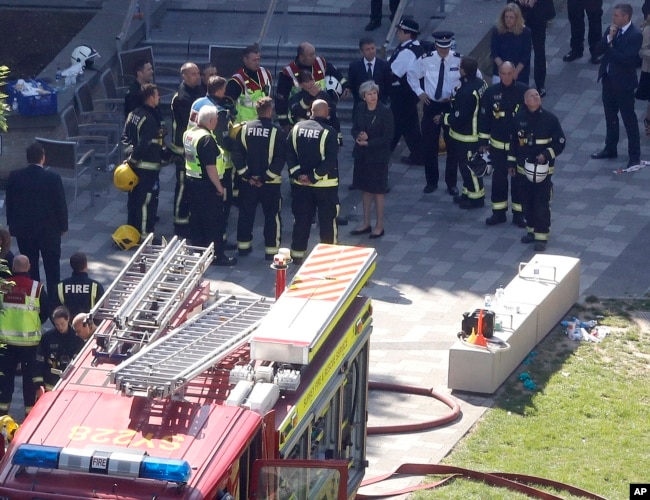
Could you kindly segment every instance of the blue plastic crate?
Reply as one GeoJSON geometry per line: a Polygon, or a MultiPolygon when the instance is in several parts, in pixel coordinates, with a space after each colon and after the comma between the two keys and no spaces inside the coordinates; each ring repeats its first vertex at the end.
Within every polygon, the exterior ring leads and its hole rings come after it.
{"type": "Polygon", "coordinates": [[[57,91],[53,88],[46,84],[43,80],[36,79],[34,80],[26,80],[26,84],[30,85],[33,82],[45,91],[49,91],[49,94],[42,94],[31,96],[25,96],[20,92],[16,92],[14,88],[17,81],[8,81],[7,86],[8,102],[11,107],[15,97],[18,101],[18,112],[24,116],[39,116],[43,115],[56,114],[58,110],[57,91]]]}

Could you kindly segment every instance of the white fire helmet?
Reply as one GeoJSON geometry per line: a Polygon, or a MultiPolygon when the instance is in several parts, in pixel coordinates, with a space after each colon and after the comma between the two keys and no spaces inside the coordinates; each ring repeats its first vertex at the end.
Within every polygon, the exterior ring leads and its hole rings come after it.
{"type": "Polygon", "coordinates": [[[73,65],[81,63],[84,68],[91,68],[94,62],[94,59],[100,57],[99,53],[89,46],[85,45],[81,45],[76,47],[72,52],[71,57],[71,64],[73,65]]]}
{"type": "Polygon", "coordinates": [[[328,93],[337,99],[343,94],[343,89],[342,85],[338,80],[338,79],[331,75],[326,75],[325,82],[328,93]]]}
{"type": "Polygon", "coordinates": [[[526,178],[531,182],[535,183],[539,183],[543,181],[547,176],[549,172],[549,166],[548,162],[543,164],[539,164],[534,160],[526,159],[524,165],[526,178]]]}

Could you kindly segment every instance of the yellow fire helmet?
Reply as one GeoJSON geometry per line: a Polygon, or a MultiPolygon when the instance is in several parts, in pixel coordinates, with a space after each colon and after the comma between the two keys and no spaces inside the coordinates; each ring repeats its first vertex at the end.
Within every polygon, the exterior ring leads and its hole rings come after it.
{"type": "Polygon", "coordinates": [[[116,187],[118,190],[126,192],[131,192],[139,182],[139,178],[127,162],[123,162],[115,168],[113,180],[116,187]]]}
{"type": "Polygon", "coordinates": [[[244,123],[229,123],[228,127],[229,131],[229,136],[232,140],[236,138],[239,131],[242,127],[244,123]]]}
{"type": "Polygon", "coordinates": [[[128,250],[138,245],[140,240],[140,234],[138,230],[134,227],[130,225],[122,225],[112,234],[112,238],[116,246],[122,250],[128,250]]]}

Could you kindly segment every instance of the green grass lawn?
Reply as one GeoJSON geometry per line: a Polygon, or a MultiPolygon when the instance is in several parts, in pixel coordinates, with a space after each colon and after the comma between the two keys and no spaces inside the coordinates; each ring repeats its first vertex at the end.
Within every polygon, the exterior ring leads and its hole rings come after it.
{"type": "MultiPolygon", "coordinates": [[[[578,307],[570,315],[577,314],[583,321],[603,315],[600,324],[612,327],[610,335],[600,344],[570,341],[563,333],[563,327],[557,326],[536,349],[532,364],[520,366],[499,391],[495,405],[441,463],[489,472],[494,471],[527,474],[570,484],[613,500],[629,498],[629,483],[650,481],[650,385],[650,332],[644,331],[630,319],[630,310],[645,311],[650,310],[648,301],[598,301],[592,296],[585,307],[578,307]],[[537,385],[537,391],[526,391],[517,376],[526,370],[537,385]]],[[[415,494],[413,498],[488,499],[511,499],[528,497],[503,489],[464,479],[460,479],[431,491],[415,494]]]]}

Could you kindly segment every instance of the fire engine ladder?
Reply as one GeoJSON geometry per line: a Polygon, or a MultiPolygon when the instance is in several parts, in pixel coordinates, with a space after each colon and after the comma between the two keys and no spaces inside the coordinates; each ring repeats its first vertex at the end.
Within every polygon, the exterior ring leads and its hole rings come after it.
{"type": "Polygon", "coordinates": [[[111,371],[110,379],[124,395],[145,397],[156,399],[172,398],[179,400],[184,398],[185,389],[192,379],[218,363],[249,340],[251,334],[270,310],[271,304],[263,298],[226,296],[195,317],[156,341],[143,348],[139,353],[125,361],[111,371]]]}
{"type": "Polygon", "coordinates": [[[213,246],[206,248],[187,245],[185,240],[179,240],[175,237],[163,245],[152,245],[153,235],[149,235],[143,244],[106,292],[100,301],[91,312],[91,316],[112,321],[114,325],[105,336],[96,338],[100,349],[96,351],[96,357],[106,357],[125,354],[125,347],[129,354],[136,352],[144,345],[156,339],[165,329],[175,314],[182,305],[187,293],[191,292],[197,285],[213,258],[213,246]]]}

